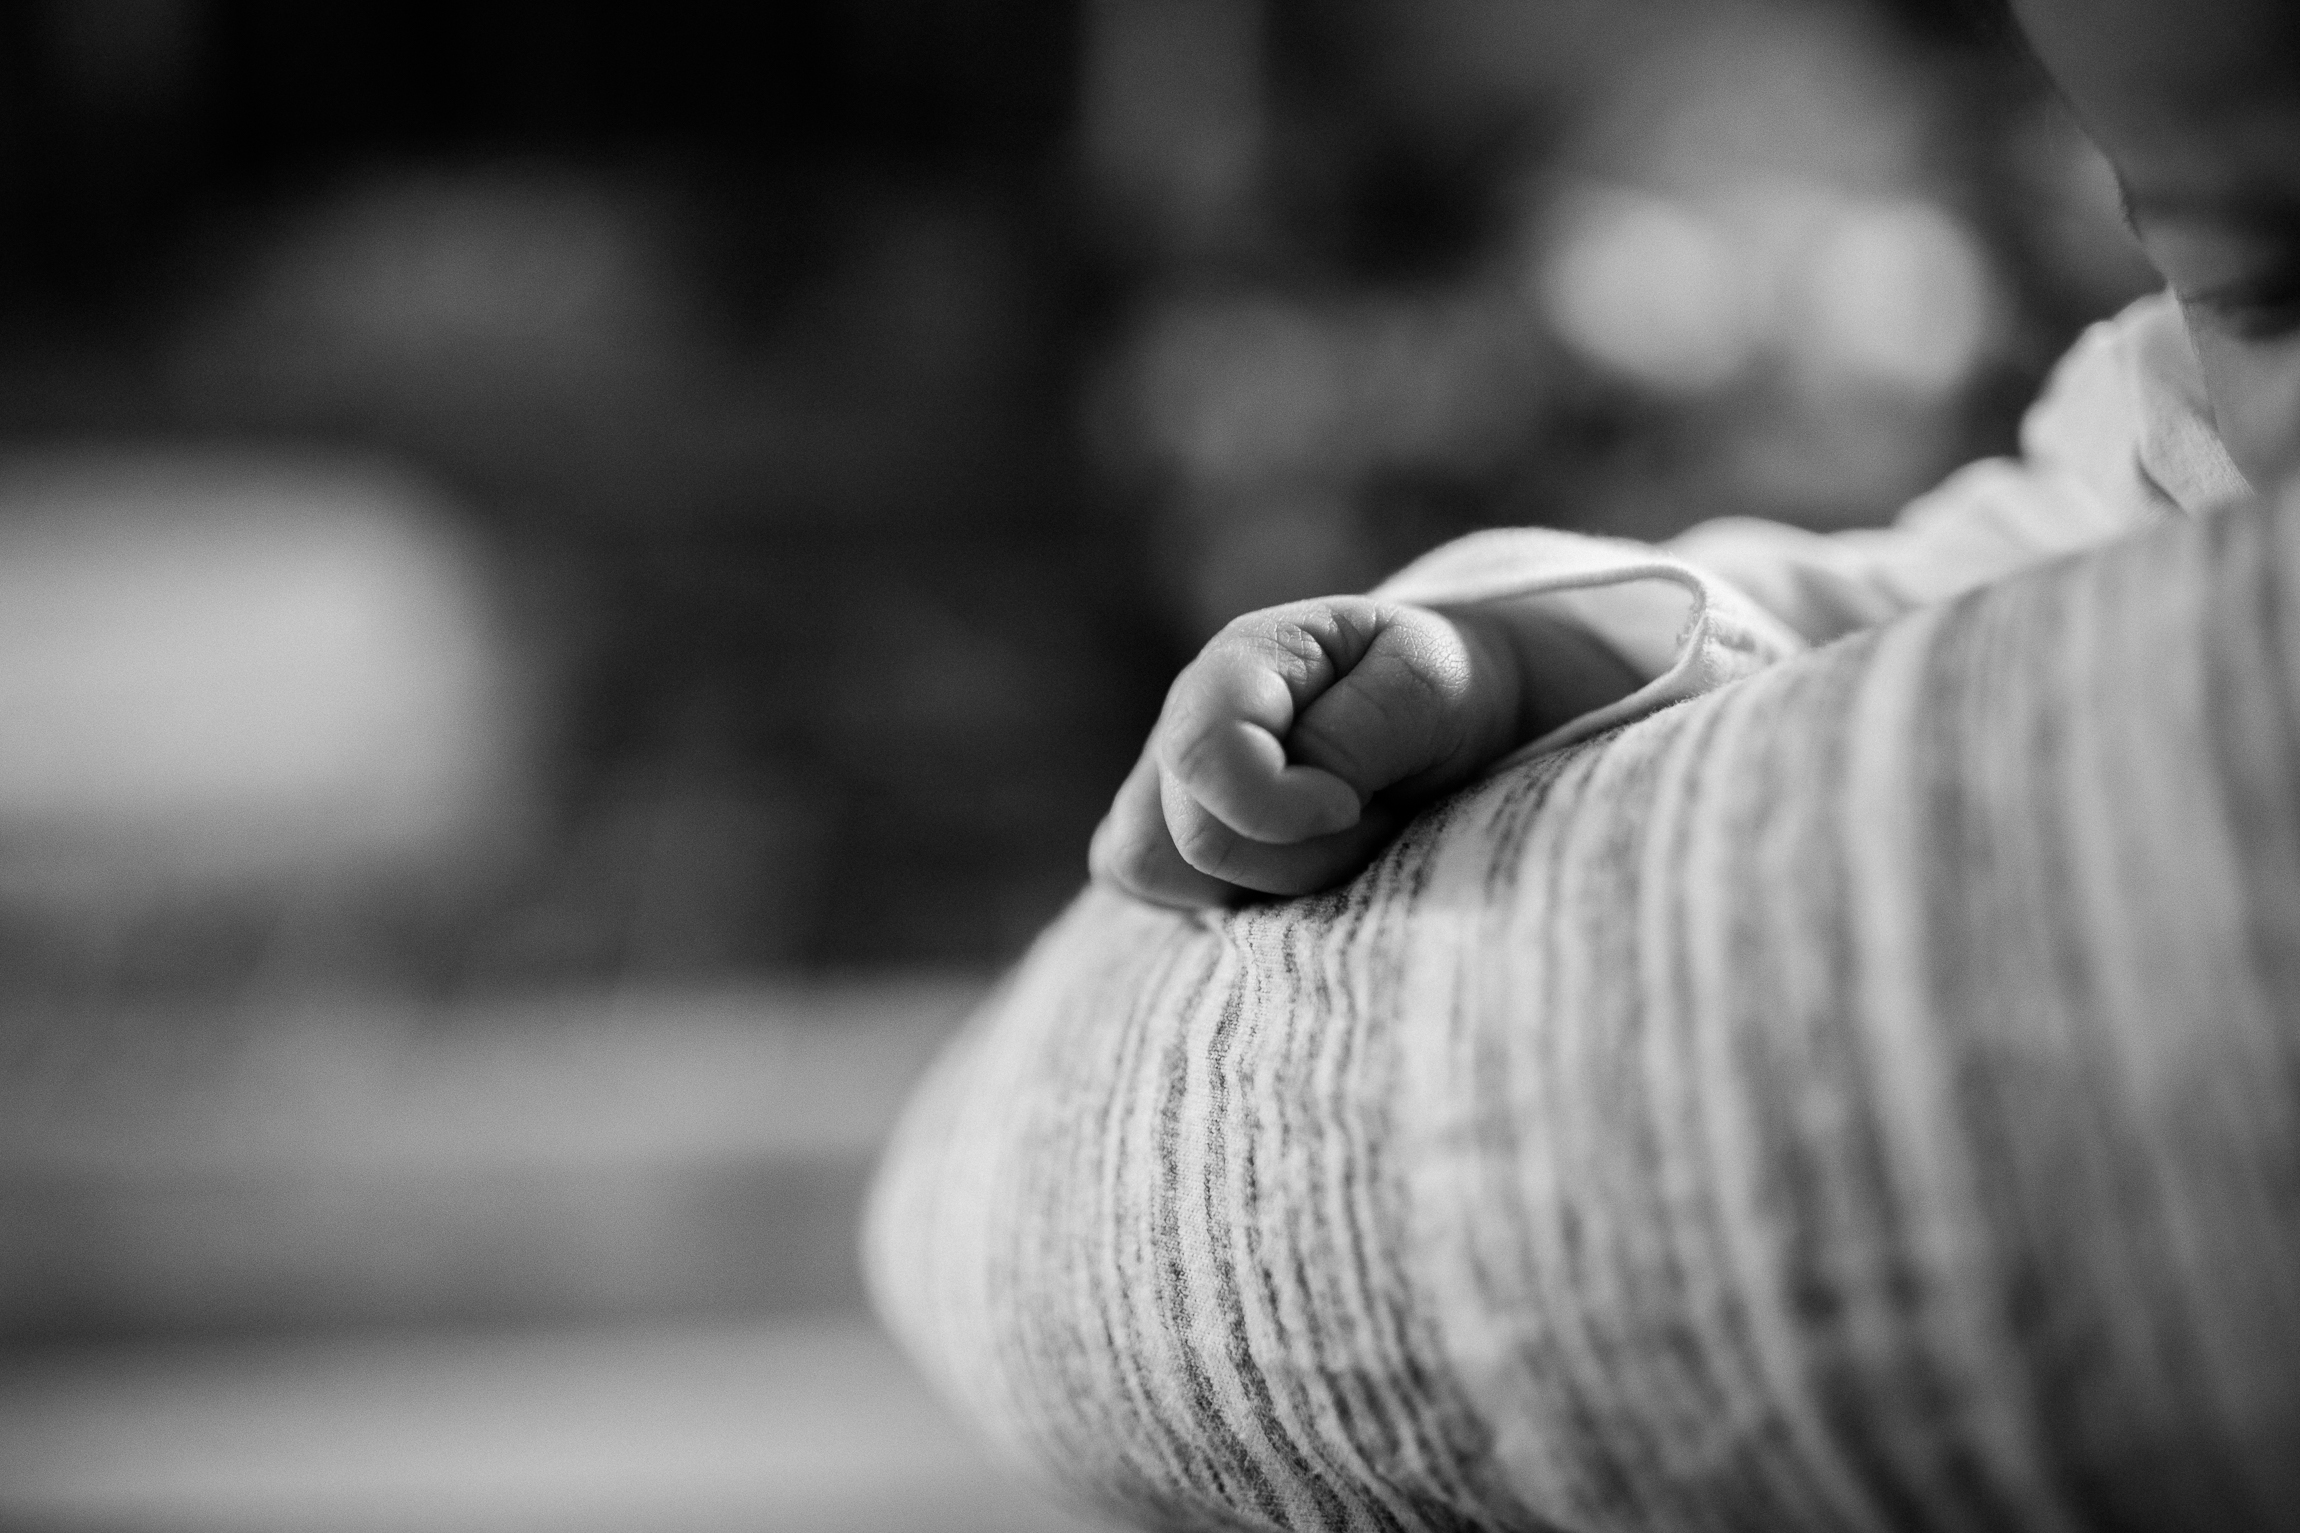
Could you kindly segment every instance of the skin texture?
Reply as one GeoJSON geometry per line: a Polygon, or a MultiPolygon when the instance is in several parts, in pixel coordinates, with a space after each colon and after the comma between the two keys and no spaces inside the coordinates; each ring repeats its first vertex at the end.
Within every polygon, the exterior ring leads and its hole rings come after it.
{"type": "Polygon", "coordinates": [[[2179,299],[2201,361],[2217,427],[2238,466],[2257,490],[2267,491],[2300,471],[2300,6],[2279,0],[2022,0],[2016,8],[2035,50],[2118,171],[2134,230],[2179,299]]]}

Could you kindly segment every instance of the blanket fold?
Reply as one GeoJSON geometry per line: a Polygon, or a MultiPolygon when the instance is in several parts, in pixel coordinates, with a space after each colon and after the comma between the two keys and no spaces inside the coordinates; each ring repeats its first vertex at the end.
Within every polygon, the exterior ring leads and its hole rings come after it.
{"type": "Polygon", "coordinates": [[[1352,885],[1317,898],[1189,917],[1089,890],[1045,936],[928,1080],[889,1153],[866,1238],[881,1307],[932,1377],[996,1444],[1136,1526],[1161,1529],[2238,1530],[2300,1528],[2300,503],[2176,523],[1773,666],[1583,744],[1518,764],[1433,809],[1352,885]]]}

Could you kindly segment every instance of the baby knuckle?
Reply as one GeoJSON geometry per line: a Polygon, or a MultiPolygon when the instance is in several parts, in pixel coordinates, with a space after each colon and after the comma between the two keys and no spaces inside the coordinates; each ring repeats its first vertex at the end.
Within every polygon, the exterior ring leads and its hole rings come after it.
{"type": "Polygon", "coordinates": [[[1306,680],[1347,667],[1348,656],[1364,647],[1378,628],[1378,610],[1363,597],[1317,598],[1262,610],[1234,620],[1226,631],[1239,646],[1290,680],[1306,680]]]}
{"type": "Polygon", "coordinates": [[[1326,651],[1314,632],[1297,621],[1268,614],[1257,614],[1230,635],[1233,652],[1249,664],[1258,666],[1289,678],[1300,676],[1325,663],[1326,651]]]}
{"type": "Polygon", "coordinates": [[[1220,742],[1216,731],[1210,727],[1199,727],[1181,732],[1161,756],[1166,769],[1183,782],[1194,783],[1204,781],[1219,763],[1218,748],[1220,742]]]}

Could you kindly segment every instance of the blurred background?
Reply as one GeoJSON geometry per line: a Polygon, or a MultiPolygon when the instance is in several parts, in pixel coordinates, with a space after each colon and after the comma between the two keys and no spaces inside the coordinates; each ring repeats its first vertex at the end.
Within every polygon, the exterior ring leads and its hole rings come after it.
{"type": "Polygon", "coordinates": [[[0,23],[0,1527],[25,1528],[1079,1529],[1077,1518],[998,1476],[863,1317],[852,1224],[873,1156],[908,1086],[990,980],[1081,883],[1085,842],[1178,665],[1228,616],[1289,597],[1363,587],[1429,544],[1485,524],[1536,523],[1654,538],[1726,512],[1837,528],[1878,522],[1957,463],[2010,448],[2019,411],[2075,330],[2148,288],[2102,168],[2013,46],[1966,0],[796,0],[760,8],[523,0],[14,0],[0,23]]]}

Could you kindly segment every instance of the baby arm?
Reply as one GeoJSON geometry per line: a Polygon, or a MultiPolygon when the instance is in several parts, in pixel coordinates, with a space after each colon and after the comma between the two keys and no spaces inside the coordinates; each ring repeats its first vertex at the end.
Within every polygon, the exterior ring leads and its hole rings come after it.
{"type": "Polygon", "coordinates": [[[2023,422],[2023,457],[1970,467],[1918,502],[1891,528],[1827,535],[1742,519],[1707,523],[1664,550],[1542,529],[1490,529],[1437,549],[1384,585],[1438,607],[1379,597],[1332,598],[1256,613],[1231,625],[1177,681],[1152,739],[1093,840],[1095,878],[1161,905],[1198,906],[1317,889],[1357,871],[1420,803],[1470,779],[1514,748],[1648,686],[1646,708],[1687,697],[1794,652],[2057,556],[2152,526],[2172,503],[2195,515],[2241,497],[2244,482],[2217,446],[2176,307],[2160,295],[2087,332],[2023,422]],[[1696,622],[1686,627],[1681,603],[1698,591],[1696,622]]]}
{"type": "Polygon", "coordinates": [[[1587,630],[1528,600],[1440,610],[1375,597],[1343,595],[1249,613],[1227,626],[1175,680],[1146,748],[1094,837],[1089,860],[1096,879],[1152,903],[1182,907],[1221,905],[1249,896],[1305,894],[1344,879],[1368,862],[1415,810],[1561,722],[1626,696],[1645,678],[1587,630]]]}

